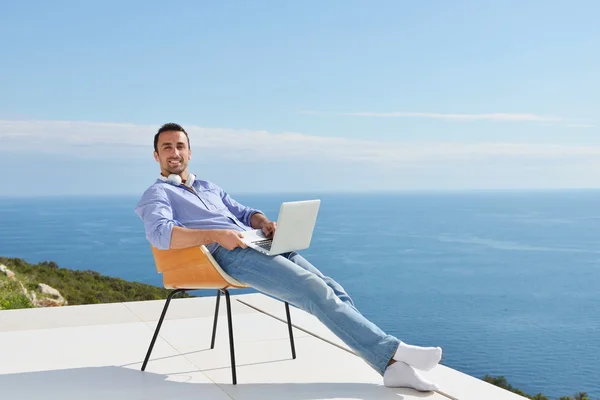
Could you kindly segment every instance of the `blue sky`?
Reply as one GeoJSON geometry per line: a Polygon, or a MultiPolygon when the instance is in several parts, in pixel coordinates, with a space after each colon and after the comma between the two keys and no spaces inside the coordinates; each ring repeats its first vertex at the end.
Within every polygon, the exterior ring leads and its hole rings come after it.
{"type": "Polygon", "coordinates": [[[27,196],[73,194],[138,194],[153,182],[159,170],[152,156],[152,136],[162,123],[173,121],[183,124],[190,131],[193,151],[191,170],[203,179],[215,181],[230,192],[431,190],[598,187],[600,175],[600,24],[596,23],[600,8],[598,1],[313,1],[292,2],[270,1],[174,1],[170,3],[155,1],[38,1],[0,2],[0,141],[0,168],[14,178],[1,185],[0,196],[27,196]]]}

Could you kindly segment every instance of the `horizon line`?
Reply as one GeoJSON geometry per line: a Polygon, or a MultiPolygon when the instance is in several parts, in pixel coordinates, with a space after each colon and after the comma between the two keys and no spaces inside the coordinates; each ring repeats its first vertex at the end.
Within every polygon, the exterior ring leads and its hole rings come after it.
{"type": "MultiPolygon", "coordinates": [[[[596,187],[565,187],[515,188],[506,187],[494,188],[417,188],[395,189],[379,189],[358,191],[346,190],[318,190],[296,191],[229,191],[230,194],[235,192],[235,196],[244,195],[310,195],[321,194],[325,195],[348,194],[354,195],[377,194],[421,193],[468,193],[491,192],[537,192],[600,191],[600,186],[596,187]]],[[[137,193],[90,194],[82,193],[50,194],[44,195],[0,195],[0,200],[9,199],[79,198],[88,198],[92,197],[101,198],[130,197],[141,197],[143,192],[137,193]]]]}

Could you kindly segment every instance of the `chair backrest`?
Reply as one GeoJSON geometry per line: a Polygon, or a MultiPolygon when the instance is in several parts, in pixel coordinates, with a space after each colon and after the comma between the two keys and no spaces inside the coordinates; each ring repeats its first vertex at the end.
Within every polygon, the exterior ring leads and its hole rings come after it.
{"type": "Polygon", "coordinates": [[[157,271],[163,275],[163,283],[165,288],[201,289],[228,288],[232,287],[237,288],[243,288],[248,286],[236,280],[224,272],[205,246],[201,246],[179,249],[160,250],[151,245],[152,253],[154,258],[157,271]]]}

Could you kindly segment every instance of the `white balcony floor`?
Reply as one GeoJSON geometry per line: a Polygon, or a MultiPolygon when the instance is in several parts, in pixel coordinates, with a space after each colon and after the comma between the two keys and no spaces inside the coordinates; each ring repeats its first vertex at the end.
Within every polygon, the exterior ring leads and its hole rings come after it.
{"type": "Polygon", "coordinates": [[[424,375],[440,384],[440,391],[424,393],[408,389],[383,387],[382,378],[314,317],[291,306],[297,357],[292,360],[287,328],[283,303],[260,294],[232,295],[232,305],[238,385],[232,385],[225,301],[222,297],[215,350],[210,348],[215,297],[173,299],[145,372],[140,369],[165,301],[154,301],[0,311],[0,399],[85,399],[94,400],[215,399],[276,400],[355,399],[507,400],[524,398],[441,365],[424,375]]]}

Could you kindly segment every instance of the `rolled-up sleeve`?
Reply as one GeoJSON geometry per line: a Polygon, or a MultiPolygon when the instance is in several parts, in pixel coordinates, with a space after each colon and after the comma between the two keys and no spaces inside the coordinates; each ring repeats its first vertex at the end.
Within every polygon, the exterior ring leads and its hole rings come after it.
{"type": "Polygon", "coordinates": [[[162,250],[166,250],[170,248],[171,237],[174,226],[184,226],[173,218],[173,213],[169,199],[165,191],[157,186],[152,186],[145,191],[141,199],[135,209],[136,214],[140,217],[144,224],[146,239],[156,248],[162,250]]]}
{"type": "Polygon", "coordinates": [[[230,197],[230,195],[221,188],[219,188],[222,200],[232,214],[240,221],[247,226],[251,227],[251,220],[252,216],[256,213],[264,214],[263,212],[257,209],[245,206],[230,197]]]}

